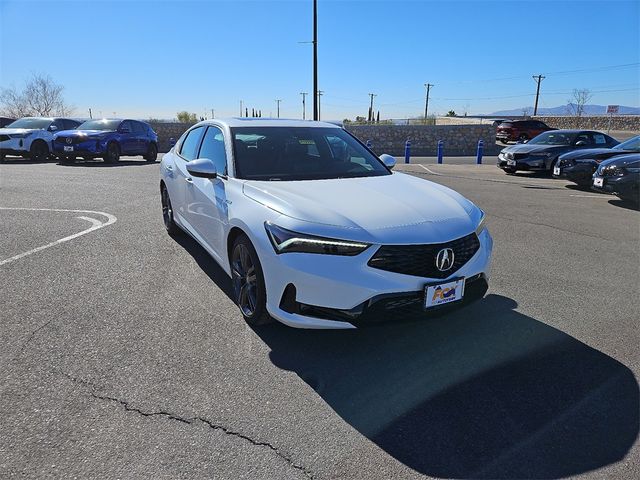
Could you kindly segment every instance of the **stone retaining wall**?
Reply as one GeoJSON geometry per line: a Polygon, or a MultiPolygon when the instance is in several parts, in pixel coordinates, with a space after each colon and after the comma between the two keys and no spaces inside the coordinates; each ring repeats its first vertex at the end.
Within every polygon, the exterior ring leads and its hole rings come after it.
{"type": "Polygon", "coordinates": [[[378,154],[386,153],[395,156],[404,156],[406,139],[411,141],[411,156],[435,156],[437,152],[437,141],[444,140],[444,155],[471,156],[476,154],[478,141],[481,138],[484,142],[484,153],[488,155],[497,154],[499,149],[495,144],[495,138],[496,128],[490,125],[350,125],[346,125],[346,129],[364,142],[371,140],[373,150],[378,154]]]}
{"type": "Polygon", "coordinates": [[[536,116],[531,118],[542,121],[551,127],[561,129],[571,129],[575,128],[590,129],[604,131],[610,130],[619,131],[623,131],[640,132],[640,115],[615,115],[611,116],[585,116],[581,117],[569,116],[536,116]]]}
{"type": "Polygon", "coordinates": [[[163,153],[170,151],[169,139],[173,137],[176,141],[191,125],[191,124],[175,122],[150,122],[150,124],[158,136],[158,150],[163,153]]]}

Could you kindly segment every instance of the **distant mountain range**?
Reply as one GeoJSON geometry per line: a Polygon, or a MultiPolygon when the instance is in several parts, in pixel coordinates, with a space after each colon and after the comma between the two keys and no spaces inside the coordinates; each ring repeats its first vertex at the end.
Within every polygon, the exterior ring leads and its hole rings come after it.
{"type": "MultiPolygon", "coordinates": [[[[560,116],[569,114],[569,105],[547,108],[538,108],[538,115],[547,116],[560,116]]],[[[584,105],[584,115],[606,115],[607,106],[603,105],[584,105]]],[[[492,116],[521,116],[527,107],[521,107],[523,108],[498,111],[488,114],[492,116]]],[[[619,106],[619,108],[619,114],[624,115],[640,115],[640,107],[619,106]]],[[[532,115],[533,108],[529,107],[529,114],[532,115]]]]}

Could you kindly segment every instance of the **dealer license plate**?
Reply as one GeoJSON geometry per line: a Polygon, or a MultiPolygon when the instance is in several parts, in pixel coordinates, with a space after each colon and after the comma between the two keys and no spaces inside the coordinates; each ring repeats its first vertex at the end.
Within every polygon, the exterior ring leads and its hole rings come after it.
{"type": "Polygon", "coordinates": [[[465,280],[462,278],[438,284],[425,285],[425,308],[429,308],[457,301],[463,299],[465,280]]]}
{"type": "Polygon", "coordinates": [[[64,151],[67,152],[72,152],[74,151],[74,147],[72,146],[64,146],[64,151]]]}
{"type": "Polygon", "coordinates": [[[553,172],[554,175],[559,176],[561,174],[560,167],[556,167],[558,166],[554,167],[553,172]]]}
{"type": "Polygon", "coordinates": [[[595,177],[593,180],[593,185],[596,187],[603,187],[603,178],[601,177],[595,177]]]}

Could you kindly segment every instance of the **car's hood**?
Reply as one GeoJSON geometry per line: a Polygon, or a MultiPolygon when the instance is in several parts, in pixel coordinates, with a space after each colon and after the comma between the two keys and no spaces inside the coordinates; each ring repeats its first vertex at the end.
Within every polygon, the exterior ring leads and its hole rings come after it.
{"type": "Polygon", "coordinates": [[[479,218],[472,220],[470,215],[479,216],[479,209],[459,194],[443,186],[402,173],[384,176],[343,179],[300,181],[246,181],[243,191],[246,196],[284,215],[309,224],[306,233],[326,234],[339,228],[339,238],[381,243],[427,243],[451,240],[473,232],[479,218]]]}
{"type": "Polygon", "coordinates": [[[640,153],[626,153],[628,154],[618,155],[610,158],[601,163],[601,167],[613,165],[620,167],[624,167],[627,165],[640,161],[640,153]]]}
{"type": "Polygon", "coordinates": [[[39,130],[41,129],[36,129],[14,128],[0,128],[0,134],[9,135],[18,134],[22,134],[34,132],[39,130]]]}
{"type": "Polygon", "coordinates": [[[522,154],[541,153],[559,150],[565,150],[571,148],[570,146],[562,145],[542,145],[520,144],[515,144],[517,145],[510,146],[503,149],[503,152],[515,153],[522,154]]]}
{"type": "Polygon", "coordinates": [[[113,131],[97,130],[79,130],[73,129],[75,130],[68,130],[62,131],[57,133],[58,136],[72,137],[91,136],[98,136],[110,133],[113,133],[113,131]]]}
{"type": "Polygon", "coordinates": [[[608,156],[613,156],[617,154],[623,153],[623,151],[618,150],[614,150],[610,148],[594,148],[590,149],[583,149],[571,151],[566,153],[562,155],[562,159],[572,160],[581,159],[591,159],[600,158],[608,156]]]}

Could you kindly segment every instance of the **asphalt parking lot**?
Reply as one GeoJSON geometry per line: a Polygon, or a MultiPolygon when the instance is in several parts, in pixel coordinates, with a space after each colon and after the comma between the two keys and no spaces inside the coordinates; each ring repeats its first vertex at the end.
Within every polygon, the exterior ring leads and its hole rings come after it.
{"type": "Polygon", "coordinates": [[[495,167],[495,158],[485,157],[486,165],[398,165],[397,170],[450,186],[484,208],[495,243],[490,291],[484,300],[446,316],[419,323],[393,324],[355,331],[304,331],[276,325],[252,329],[246,325],[229,296],[230,282],[202,248],[188,238],[173,240],[163,230],[158,190],[158,164],[126,160],[113,166],[97,162],[64,165],[18,161],[0,165],[0,358],[0,477],[57,478],[364,478],[557,478],[576,475],[588,478],[639,478],[638,315],[640,311],[640,212],[611,196],[573,188],[568,182],[527,174],[508,176],[495,167]]]}

